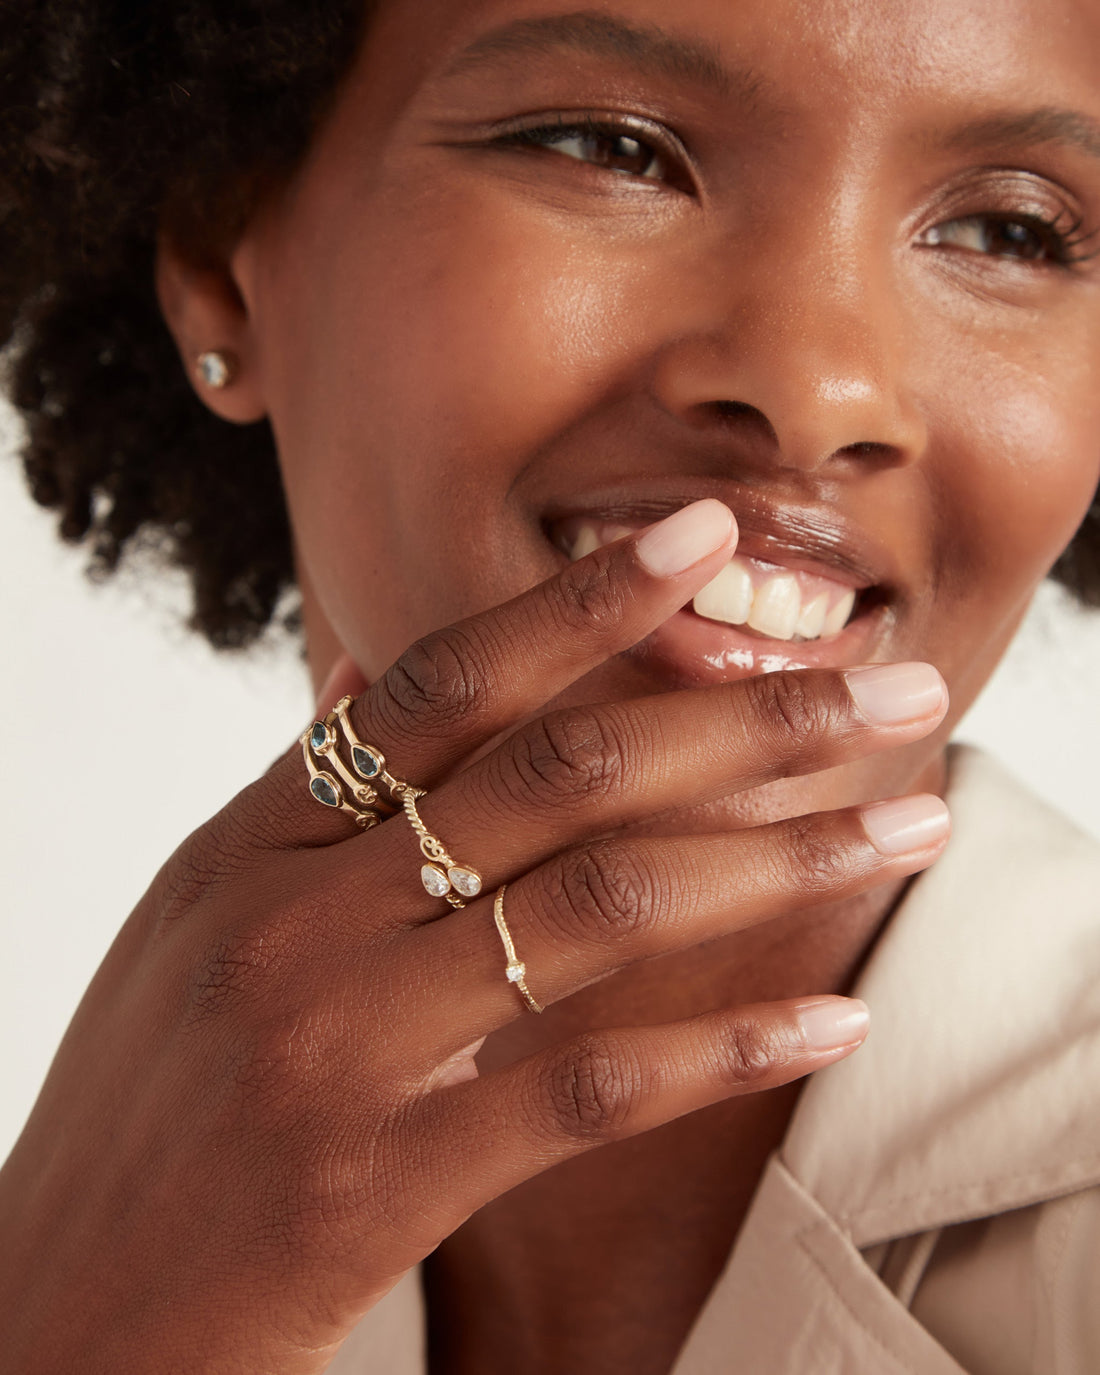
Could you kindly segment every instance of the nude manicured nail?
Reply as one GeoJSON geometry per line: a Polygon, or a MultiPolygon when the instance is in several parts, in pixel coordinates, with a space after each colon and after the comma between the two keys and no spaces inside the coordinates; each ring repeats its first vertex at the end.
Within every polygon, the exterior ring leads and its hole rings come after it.
{"type": "Polygon", "coordinates": [[[847,685],[857,708],[872,724],[893,725],[928,717],[940,709],[946,698],[946,690],[942,677],[931,664],[917,662],[873,666],[851,670],[845,674],[847,685]]]}
{"type": "Polygon", "coordinates": [[[923,849],[937,842],[947,834],[950,828],[949,812],[941,799],[932,795],[916,795],[869,805],[862,811],[862,821],[869,840],[883,854],[893,856],[923,849]]]}
{"type": "Polygon", "coordinates": [[[822,1002],[805,1005],[797,1010],[797,1016],[806,1046],[811,1050],[824,1051],[835,1049],[861,1041],[869,1024],[869,1012],[865,1003],[858,999],[830,999],[822,1002]]]}
{"type": "Polygon", "coordinates": [[[730,543],[735,526],[732,514],[726,506],[714,499],[706,499],[694,503],[674,513],[643,533],[636,543],[637,558],[652,575],[667,578],[683,573],[704,558],[730,543]]]}

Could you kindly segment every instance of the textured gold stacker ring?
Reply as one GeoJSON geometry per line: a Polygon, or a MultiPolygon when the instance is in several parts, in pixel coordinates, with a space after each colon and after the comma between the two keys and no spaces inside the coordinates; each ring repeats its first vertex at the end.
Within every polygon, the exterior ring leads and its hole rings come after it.
{"type": "Polygon", "coordinates": [[[508,961],[505,972],[508,981],[514,983],[520,992],[527,1006],[532,1012],[540,1013],[544,1010],[532,996],[525,982],[526,966],[518,958],[503,912],[503,898],[507,885],[503,885],[497,890],[494,901],[494,920],[504,945],[508,961]]]}
{"type": "Polygon", "coordinates": [[[392,791],[396,799],[400,801],[409,822],[418,837],[421,851],[427,861],[421,868],[421,878],[424,888],[431,896],[444,898],[453,907],[462,909],[465,905],[464,899],[472,899],[481,893],[483,881],[481,875],[471,867],[458,865],[438,838],[427,829],[418,812],[416,800],[426,793],[407,784],[399,783],[392,791]]]}

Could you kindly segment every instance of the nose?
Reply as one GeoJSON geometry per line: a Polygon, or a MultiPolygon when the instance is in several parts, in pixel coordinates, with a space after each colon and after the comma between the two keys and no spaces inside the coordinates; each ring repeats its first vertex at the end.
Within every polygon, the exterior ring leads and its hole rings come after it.
{"type": "Polygon", "coordinates": [[[880,465],[911,462],[922,451],[926,438],[925,421],[905,382],[909,336],[892,264],[803,234],[774,235],[770,252],[753,254],[747,266],[743,248],[731,253],[728,242],[695,279],[682,298],[683,311],[659,353],[654,380],[657,401],[665,410],[694,428],[729,435],[731,427],[754,442],[738,447],[745,455],[765,453],[769,464],[817,474],[844,460],[875,458],[880,465]]]}

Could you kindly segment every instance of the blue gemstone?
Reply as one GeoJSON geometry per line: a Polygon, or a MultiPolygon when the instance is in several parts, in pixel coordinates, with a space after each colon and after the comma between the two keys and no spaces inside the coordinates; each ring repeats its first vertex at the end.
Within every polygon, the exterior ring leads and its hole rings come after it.
{"type": "Polygon", "coordinates": [[[310,789],[314,797],[325,806],[337,808],[342,804],[339,793],[334,783],[324,776],[318,776],[311,779],[310,789]]]}
{"type": "Polygon", "coordinates": [[[310,735],[310,743],[315,752],[320,752],[324,750],[328,743],[329,737],[327,727],[322,723],[318,722],[313,725],[310,735]]]}
{"type": "Polygon", "coordinates": [[[356,769],[360,776],[367,778],[372,778],[378,775],[380,771],[380,764],[378,758],[364,748],[357,746],[353,748],[353,761],[356,769]]]}

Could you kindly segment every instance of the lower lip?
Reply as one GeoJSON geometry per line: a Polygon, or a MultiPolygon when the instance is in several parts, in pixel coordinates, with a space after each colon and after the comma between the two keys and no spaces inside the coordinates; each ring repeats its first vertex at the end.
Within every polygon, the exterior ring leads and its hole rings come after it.
{"type": "Polygon", "coordinates": [[[886,607],[879,605],[856,615],[840,633],[824,639],[799,643],[765,638],[747,633],[743,629],[702,618],[689,608],[681,610],[654,631],[632,651],[681,686],[716,684],[786,669],[844,667],[871,661],[884,629],[886,607]]]}

